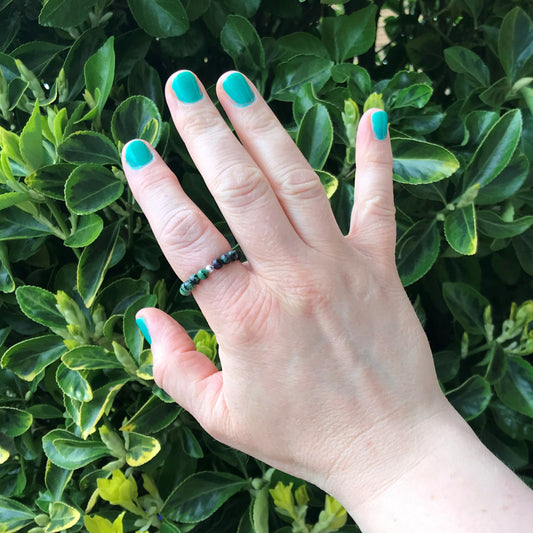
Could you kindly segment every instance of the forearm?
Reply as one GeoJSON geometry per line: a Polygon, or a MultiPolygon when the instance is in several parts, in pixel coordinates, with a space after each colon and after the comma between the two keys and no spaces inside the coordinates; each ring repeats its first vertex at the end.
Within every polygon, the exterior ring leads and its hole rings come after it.
{"type": "MultiPolygon", "coordinates": [[[[433,445],[417,460],[423,446],[428,446],[428,440],[424,437],[410,445],[411,449],[403,450],[395,463],[389,464],[390,472],[383,472],[383,468],[376,470],[376,477],[390,476],[392,481],[369,497],[360,497],[365,491],[350,494],[345,484],[337,496],[354,518],[364,533],[439,532],[485,533],[507,531],[525,531],[533,525],[533,492],[483,445],[468,425],[458,416],[450,415],[434,421],[433,445]],[[398,478],[394,476],[394,464],[398,466],[400,473],[398,478]]],[[[372,482],[379,487],[379,480],[372,480],[368,485],[372,490],[372,482]]]]}

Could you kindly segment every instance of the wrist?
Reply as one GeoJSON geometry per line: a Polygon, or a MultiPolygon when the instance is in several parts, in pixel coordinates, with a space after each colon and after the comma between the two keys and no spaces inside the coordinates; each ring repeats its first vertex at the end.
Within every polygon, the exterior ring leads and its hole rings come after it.
{"type": "Polygon", "coordinates": [[[424,462],[442,439],[443,428],[449,428],[450,433],[457,433],[465,425],[471,431],[464,421],[442,395],[439,399],[440,406],[434,408],[432,415],[419,422],[407,422],[401,417],[379,421],[369,430],[355,439],[341,454],[330,472],[323,488],[343,504],[354,518],[366,504],[378,498],[424,462]]]}
{"type": "MultiPolygon", "coordinates": [[[[413,533],[431,531],[435,533],[454,531],[461,532],[523,531],[533,519],[532,492],[524,483],[483,445],[470,427],[451,406],[410,432],[405,432],[403,441],[395,443],[396,453],[386,453],[387,459],[359,478],[356,472],[346,470],[336,485],[328,487],[332,495],[340,501],[365,533],[392,531],[413,533]]],[[[374,455],[381,458],[381,450],[377,450],[374,455]]]]}

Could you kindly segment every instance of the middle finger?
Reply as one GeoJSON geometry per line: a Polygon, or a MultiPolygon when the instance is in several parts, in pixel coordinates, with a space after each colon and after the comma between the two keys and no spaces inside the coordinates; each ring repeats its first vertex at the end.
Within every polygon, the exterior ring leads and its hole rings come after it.
{"type": "Polygon", "coordinates": [[[175,124],[192,158],[251,264],[257,269],[276,262],[276,258],[282,259],[301,242],[286,216],[276,196],[264,175],[251,157],[235,137],[195,76],[190,71],[181,71],[169,79],[166,88],[167,102],[175,124]]]}

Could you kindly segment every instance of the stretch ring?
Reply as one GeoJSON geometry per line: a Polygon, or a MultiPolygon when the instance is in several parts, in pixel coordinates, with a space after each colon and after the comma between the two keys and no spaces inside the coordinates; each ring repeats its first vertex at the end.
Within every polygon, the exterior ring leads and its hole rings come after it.
{"type": "Polygon", "coordinates": [[[226,264],[239,260],[241,256],[238,250],[233,249],[223,254],[220,257],[216,258],[209,264],[203,268],[202,268],[196,273],[190,276],[190,278],[181,285],[179,291],[182,296],[189,296],[195,287],[195,286],[199,284],[201,280],[207,279],[214,270],[218,270],[226,264]]]}

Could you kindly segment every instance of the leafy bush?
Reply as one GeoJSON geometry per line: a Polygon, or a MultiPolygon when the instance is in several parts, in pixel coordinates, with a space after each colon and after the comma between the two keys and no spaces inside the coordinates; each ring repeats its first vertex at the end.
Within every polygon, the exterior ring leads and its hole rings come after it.
{"type": "Polygon", "coordinates": [[[126,185],[118,154],[126,141],[141,137],[156,146],[180,179],[187,192],[223,231],[229,232],[169,120],[163,101],[162,82],[179,67],[194,70],[210,89],[224,69],[239,68],[256,83],[322,179],[341,229],[347,229],[353,198],[354,138],[361,111],[374,105],[388,110],[393,141],[398,231],[397,260],[400,273],[431,340],[439,379],[451,402],[499,457],[531,483],[529,457],[533,439],[533,330],[533,226],[533,199],[530,163],[533,156],[533,29],[531,2],[462,0],[442,5],[439,1],[181,0],[0,0],[0,356],[0,531],[46,533],[86,529],[90,532],[152,531],[177,532],[296,532],[359,531],[338,503],[313,488],[211,439],[196,422],[153,383],[150,352],[135,325],[134,315],[141,307],[158,305],[184,324],[200,350],[216,360],[217,342],[192,299],[178,296],[179,283],[163,258],[147,224],[126,185]],[[385,22],[389,43],[376,49],[376,24],[383,7],[391,10],[385,22]]]}

